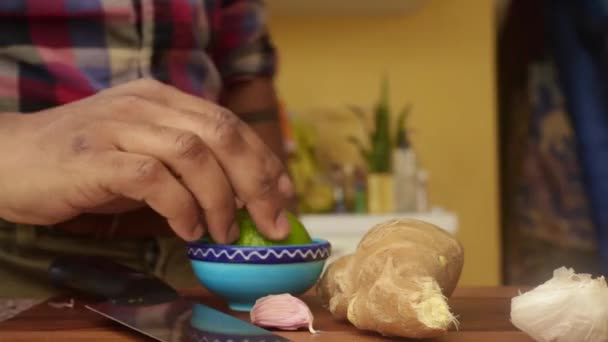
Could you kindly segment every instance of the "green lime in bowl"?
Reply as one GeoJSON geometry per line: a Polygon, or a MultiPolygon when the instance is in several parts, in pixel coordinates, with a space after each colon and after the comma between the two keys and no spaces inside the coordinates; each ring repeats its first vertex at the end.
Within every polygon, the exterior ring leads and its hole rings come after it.
{"type": "Polygon", "coordinates": [[[260,234],[253,220],[247,211],[242,209],[237,212],[236,220],[240,228],[240,238],[232,245],[245,246],[273,246],[296,245],[303,245],[312,243],[312,239],[302,223],[298,220],[296,216],[290,213],[287,214],[291,230],[286,239],[279,241],[270,241],[260,234]]]}
{"type": "Polygon", "coordinates": [[[245,210],[240,210],[237,217],[241,235],[238,241],[229,245],[215,244],[207,237],[200,241],[188,242],[187,251],[194,272],[203,286],[212,293],[225,299],[232,310],[249,311],[258,299],[267,295],[288,293],[294,296],[300,295],[311,289],[318,280],[331,253],[331,246],[328,241],[316,238],[312,239],[302,224],[292,215],[288,215],[291,231],[287,238],[281,241],[269,241],[259,234],[253,221],[245,210]]]}

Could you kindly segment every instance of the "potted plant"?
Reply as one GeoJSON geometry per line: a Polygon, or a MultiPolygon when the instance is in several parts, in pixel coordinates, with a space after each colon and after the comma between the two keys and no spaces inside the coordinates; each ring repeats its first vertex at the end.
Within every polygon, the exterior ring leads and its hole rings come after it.
{"type": "MultiPolygon", "coordinates": [[[[385,78],[382,84],[380,98],[374,109],[374,127],[369,131],[368,141],[366,144],[354,137],[350,137],[349,141],[357,146],[366,163],[367,169],[367,194],[368,212],[373,213],[388,213],[393,212],[395,208],[394,199],[394,179],[392,169],[392,154],[395,144],[402,144],[409,141],[406,135],[405,124],[405,120],[411,107],[407,106],[400,114],[398,120],[399,127],[397,128],[395,140],[391,138],[391,134],[390,125],[391,115],[389,103],[389,89],[388,80],[385,78]]],[[[357,107],[350,107],[361,120],[365,120],[365,115],[364,111],[357,107]]]]}

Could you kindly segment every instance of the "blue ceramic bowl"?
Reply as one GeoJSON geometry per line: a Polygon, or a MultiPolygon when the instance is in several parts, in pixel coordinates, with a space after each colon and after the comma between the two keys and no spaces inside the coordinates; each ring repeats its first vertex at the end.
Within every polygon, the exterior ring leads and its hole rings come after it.
{"type": "Polygon", "coordinates": [[[328,241],[320,239],[313,239],[313,243],[304,245],[274,246],[259,246],[253,247],[229,245],[217,245],[198,242],[189,243],[187,250],[194,272],[205,288],[213,293],[226,299],[231,309],[239,311],[249,311],[258,298],[273,294],[289,293],[296,296],[305,292],[315,284],[321,275],[326,259],[331,255],[331,246],[328,241]]]}

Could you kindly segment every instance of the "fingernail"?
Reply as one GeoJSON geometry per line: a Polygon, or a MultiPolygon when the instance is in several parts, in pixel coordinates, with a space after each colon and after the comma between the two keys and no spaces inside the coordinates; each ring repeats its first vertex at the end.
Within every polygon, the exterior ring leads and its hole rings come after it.
{"type": "Polygon", "coordinates": [[[240,235],[240,229],[237,223],[238,222],[233,222],[229,229],[228,230],[226,236],[227,243],[233,243],[239,239],[240,235]]]}
{"type": "Polygon", "coordinates": [[[275,220],[275,226],[276,230],[286,235],[290,232],[290,225],[288,220],[286,211],[282,210],[275,220]]]}
{"type": "Polygon", "coordinates": [[[286,196],[292,196],[294,192],[294,187],[292,182],[287,174],[283,174],[279,177],[277,186],[279,191],[286,196]]]}
{"type": "Polygon", "coordinates": [[[197,240],[201,238],[203,236],[204,232],[204,228],[202,224],[200,223],[196,225],[192,232],[192,234],[193,240],[197,240]]]}

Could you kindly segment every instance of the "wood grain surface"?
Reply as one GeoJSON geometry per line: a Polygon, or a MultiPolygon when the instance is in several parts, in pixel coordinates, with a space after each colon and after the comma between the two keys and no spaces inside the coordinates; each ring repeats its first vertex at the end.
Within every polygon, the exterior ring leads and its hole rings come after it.
{"type": "MultiPolygon", "coordinates": [[[[110,341],[114,342],[133,341],[150,341],[152,340],[85,309],[84,305],[92,301],[82,298],[76,298],[76,305],[74,309],[57,309],[43,303],[7,321],[0,323],[0,341],[60,341],[64,342],[79,341],[110,341]]],[[[448,342],[533,342],[533,340],[517,330],[509,321],[510,299],[517,294],[518,288],[510,287],[494,287],[490,288],[461,288],[456,290],[450,301],[451,308],[458,318],[460,323],[458,330],[454,330],[442,337],[425,341],[448,342]]],[[[306,331],[277,333],[293,341],[299,342],[310,341],[320,342],[331,341],[386,341],[391,339],[358,330],[346,322],[335,320],[310,293],[303,297],[315,315],[315,328],[322,331],[315,336],[306,331]]],[[[244,320],[248,319],[248,314],[230,312],[222,301],[201,289],[181,290],[184,296],[190,297],[199,302],[232,314],[244,320]]]]}

